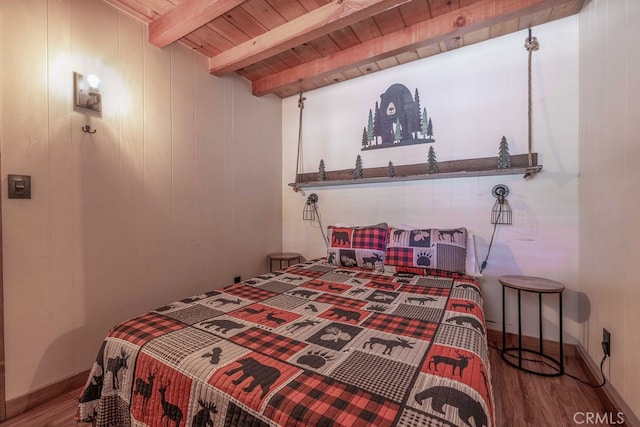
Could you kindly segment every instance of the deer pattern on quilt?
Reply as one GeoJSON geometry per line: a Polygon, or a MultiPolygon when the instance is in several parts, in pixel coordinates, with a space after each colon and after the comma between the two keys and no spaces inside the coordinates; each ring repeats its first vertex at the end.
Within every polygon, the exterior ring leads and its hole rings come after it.
{"type": "MultiPolygon", "coordinates": [[[[96,422],[96,426],[139,425],[174,427],[232,425],[335,425],[341,411],[350,411],[349,423],[375,426],[453,425],[483,427],[494,426],[494,408],[481,287],[475,278],[442,271],[435,277],[402,272],[393,273],[333,264],[321,258],[168,304],[115,326],[104,341],[80,397],[76,420],[96,422]]],[[[417,241],[459,238],[457,233],[413,235],[417,241]]],[[[410,236],[398,233],[398,239],[410,236]]]]}

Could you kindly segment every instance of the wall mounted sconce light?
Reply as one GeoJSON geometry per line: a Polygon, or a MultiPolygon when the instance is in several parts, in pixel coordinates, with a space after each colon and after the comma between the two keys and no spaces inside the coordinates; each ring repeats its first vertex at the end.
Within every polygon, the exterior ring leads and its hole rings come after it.
{"type": "Polygon", "coordinates": [[[75,105],[81,107],[100,112],[102,111],[102,103],[100,87],[100,80],[97,75],[93,74],[84,75],[74,71],[74,93],[75,105]]]}
{"type": "Polygon", "coordinates": [[[318,197],[316,193],[311,193],[307,198],[307,200],[303,209],[303,220],[308,221],[317,221],[325,244],[328,248],[329,244],[321,223],[320,218],[317,207],[318,197]]]}
{"type": "Polygon", "coordinates": [[[492,191],[492,195],[497,199],[492,209],[491,218],[491,224],[512,224],[512,210],[506,198],[509,193],[509,188],[503,184],[498,184],[493,187],[492,191]]]}
{"type": "Polygon", "coordinates": [[[314,221],[318,218],[317,211],[317,205],[318,197],[316,193],[311,193],[308,197],[305,205],[303,211],[303,220],[310,221],[314,221]]]}

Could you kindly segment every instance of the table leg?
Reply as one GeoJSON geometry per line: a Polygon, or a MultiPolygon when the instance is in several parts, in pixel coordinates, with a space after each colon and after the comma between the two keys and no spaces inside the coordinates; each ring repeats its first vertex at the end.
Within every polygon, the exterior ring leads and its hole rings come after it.
{"type": "Polygon", "coordinates": [[[506,330],[505,311],[505,290],[506,286],[502,286],[502,347],[503,353],[506,346],[506,330]]]}
{"type": "Polygon", "coordinates": [[[522,368],[522,338],[521,315],[521,291],[519,288],[517,292],[518,293],[517,298],[518,296],[518,360],[519,368],[522,368]]]}
{"type": "Polygon", "coordinates": [[[542,318],[542,293],[538,293],[539,299],[539,335],[540,339],[539,340],[539,350],[542,355],[543,353],[543,332],[542,323],[543,325],[542,318]]]}
{"type": "Polygon", "coordinates": [[[563,347],[563,325],[562,302],[562,293],[559,293],[559,334],[560,332],[559,340],[560,350],[559,348],[560,358],[560,375],[564,374],[564,370],[563,347]]]}

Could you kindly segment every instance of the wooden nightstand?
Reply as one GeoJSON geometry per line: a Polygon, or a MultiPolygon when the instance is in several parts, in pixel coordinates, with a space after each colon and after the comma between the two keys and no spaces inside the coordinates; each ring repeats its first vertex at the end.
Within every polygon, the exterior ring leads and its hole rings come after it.
{"type": "Polygon", "coordinates": [[[297,253],[289,252],[281,252],[279,253],[272,253],[268,255],[269,262],[270,268],[270,272],[273,272],[273,265],[274,261],[279,262],[279,269],[283,269],[285,265],[284,264],[286,261],[286,267],[291,266],[289,265],[300,263],[302,258],[301,254],[297,253]]]}
{"type": "Polygon", "coordinates": [[[563,347],[562,304],[562,294],[565,288],[563,284],[559,282],[543,278],[528,276],[515,276],[502,276],[498,279],[502,286],[502,351],[501,356],[507,363],[520,369],[534,374],[546,376],[559,376],[564,374],[563,347]],[[542,294],[557,294],[559,298],[559,359],[556,359],[544,353],[543,344],[542,319],[542,294]],[[522,341],[521,296],[522,291],[538,294],[539,326],[539,349],[537,350],[523,348],[522,341]],[[505,293],[506,288],[517,290],[518,312],[518,343],[516,347],[506,347],[505,293]],[[523,353],[530,353],[538,355],[556,365],[554,372],[542,372],[522,367],[523,353]],[[506,356],[517,358],[517,364],[512,360],[506,356]]]}

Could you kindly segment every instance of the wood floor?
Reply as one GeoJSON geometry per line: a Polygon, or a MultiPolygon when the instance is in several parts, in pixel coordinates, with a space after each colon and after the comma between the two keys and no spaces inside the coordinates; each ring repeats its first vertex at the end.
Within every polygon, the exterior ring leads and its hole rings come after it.
{"type": "MultiPolygon", "coordinates": [[[[496,412],[496,423],[498,427],[539,426],[543,427],[552,426],[557,427],[583,425],[585,418],[580,414],[576,419],[579,423],[574,423],[574,414],[590,412],[603,414],[604,409],[594,389],[568,376],[556,377],[541,377],[517,370],[503,361],[498,350],[491,348],[490,352],[496,412]]],[[[72,422],[80,389],[62,395],[46,404],[3,423],[0,423],[0,427],[27,426],[31,427],[80,426],[72,422]]],[[[569,373],[586,378],[575,358],[567,357],[564,369],[569,373]]],[[[591,426],[603,424],[588,424],[591,426]]]]}

